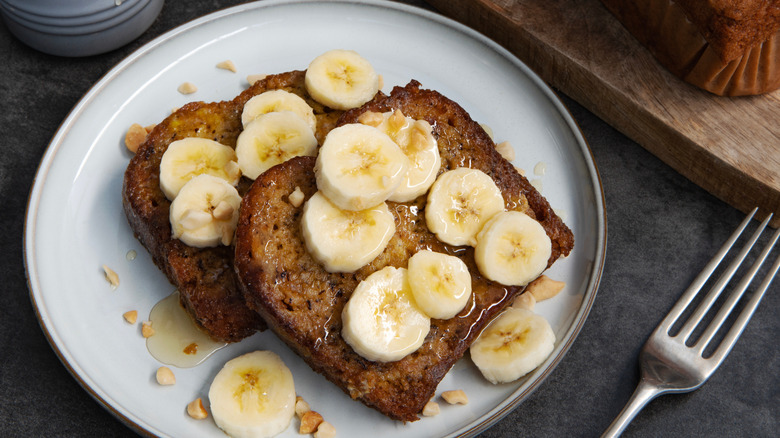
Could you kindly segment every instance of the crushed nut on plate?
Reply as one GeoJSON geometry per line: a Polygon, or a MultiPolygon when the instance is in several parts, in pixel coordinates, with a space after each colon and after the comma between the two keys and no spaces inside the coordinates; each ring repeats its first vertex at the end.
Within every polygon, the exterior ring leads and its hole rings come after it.
{"type": "Polygon", "coordinates": [[[336,430],[334,426],[330,423],[324,420],[318,427],[315,433],[313,434],[314,438],[334,438],[336,435],[336,430]]]}
{"type": "Polygon", "coordinates": [[[535,280],[529,283],[524,294],[528,293],[532,294],[536,301],[542,301],[556,296],[565,286],[565,282],[553,280],[545,275],[542,275],[535,280]]]}
{"type": "Polygon", "coordinates": [[[123,317],[127,323],[134,324],[137,320],[137,318],[138,312],[135,310],[124,312],[123,317]]]}
{"type": "Polygon", "coordinates": [[[221,69],[228,70],[234,73],[238,71],[233,61],[229,60],[224,60],[226,61],[219,62],[216,66],[216,67],[221,69]]]}
{"type": "Polygon", "coordinates": [[[120,283],[118,274],[110,268],[103,264],[102,268],[103,268],[106,280],[110,283],[113,288],[117,288],[118,287],[120,283]]]}
{"type": "Polygon", "coordinates": [[[184,95],[195,93],[197,90],[197,88],[193,83],[189,82],[184,82],[179,86],[177,90],[182,94],[186,94],[184,95]]]}
{"type": "Polygon", "coordinates": [[[440,409],[439,404],[433,401],[429,401],[424,407],[422,411],[422,415],[428,417],[435,416],[439,414],[440,413],[440,409]]]}
{"type": "Polygon", "coordinates": [[[495,147],[498,152],[508,161],[514,161],[516,157],[515,151],[510,142],[505,140],[504,142],[498,143],[495,147]]]}
{"type": "Polygon", "coordinates": [[[142,335],[144,338],[148,338],[154,335],[154,329],[152,328],[151,321],[144,321],[142,324],[142,335]]]}
{"type": "Polygon", "coordinates": [[[248,75],[246,79],[249,84],[253,85],[257,82],[265,78],[268,75],[262,74],[251,74],[253,75],[248,75]]]}
{"type": "Polygon", "coordinates": [[[159,384],[164,386],[171,385],[175,384],[176,381],[175,376],[170,368],[164,366],[157,368],[156,375],[156,379],[159,384]]]}
{"type": "Polygon", "coordinates": [[[300,419],[299,433],[304,434],[310,434],[316,431],[319,425],[324,421],[322,415],[315,411],[310,410],[310,411],[304,413],[300,419]]]}
{"type": "Polygon", "coordinates": [[[124,140],[125,145],[128,150],[133,153],[136,153],[140,145],[144,143],[148,134],[148,130],[139,124],[135,123],[129,127],[124,140]]]}
{"type": "Polygon", "coordinates": [[[310,406],[302,397],[298,396],[296,397],[295,408],[295,412],[299,419],[300,418],[305,414],[305,413],[311,411],[310,406]]]}
{"type": "Polygon", "coordinates": [[[513,308],[519,308],[528,310],[533,311],[535,306],[536,300],[533,294],[526,291],[517,297],[514,301],[512,305],[513,308]]]}
{"type": "Polygon", "coordinates": [[[462,405],[468,404],[468,398],[463,390],[452,390],[448,391],[444,391],[441,395],[446,402],[450,404],[464,404],[462,405]]]}
{"type": "Polygon", "coordinates": [[[187,406],[187,411],[188,415],[194,419],[200,420],[207,418],[208,414],[202,402],[202,398],[198,398],[190,402],[187,406]]]}

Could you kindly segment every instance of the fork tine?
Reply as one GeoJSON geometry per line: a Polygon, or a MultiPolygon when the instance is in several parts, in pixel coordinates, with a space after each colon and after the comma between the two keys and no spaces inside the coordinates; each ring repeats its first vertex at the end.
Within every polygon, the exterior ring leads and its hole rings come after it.
{"type": "Polygon", "coordinates": [[[739,237],[757,211],[756,207],[743,221],[690,285],[660,324],[656,330],[658,332],[668,333],[673,323],[677,320],[709,278],[712,273],[716,268],[739,237]]]}
{"type": "MultiPolygon", "coordinates": [[[[714,363],[717,368],[720,364],[729,353],[751,318],[764,295],[780,269],[780,253],[759,287],[755,292],[739,315],[719,346],[709,360],[716,362],[714,363]]],[[[764,251],[767,255],[780,236],[780,227],[771,238],[771,242],[764,251]]]]}
{"type": "MultiPolygon", "coordinates": [[[[758,258],[733,291],[704,332],[697,341],[696,346],[696,351],[701,355],[714,335],[715,335],[740,299],[769,255],[780,236],[780,228],[774,234],[758,258]]],[[[767,288],[775,273],[770,272],[765,279],[758,291],[762,288],[767,288]]],[[[780,261],[780,256],[772,269],[776,272],[780,261]]]]}
{"type": "Polygon", "coordinates": [[[712,306],[742,263],[762,233],[771,218],[770,214],[761,224],[728,267],[718,279],[712,287],[705,297],[685,323],[677,335],[685,343],[691,334],[712,306]]]}

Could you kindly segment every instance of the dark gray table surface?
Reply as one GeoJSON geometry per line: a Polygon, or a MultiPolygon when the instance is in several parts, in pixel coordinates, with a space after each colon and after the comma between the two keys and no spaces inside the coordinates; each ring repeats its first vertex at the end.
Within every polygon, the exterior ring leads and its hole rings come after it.
{"type": "MultiPolygon", "coordinates": [[[[608,222],[607,258],[598,295],[581,333],[559,366],[528,400],[482,435],[486,437],[534,436],[597,436],[608,426],[630,396],[639,378],[637,354],[650,333],[696,274],[744,216],[689,181],[572,100],[561,96],[587,139],[600,172],[606,199],[608,222]]],[[[91,436],[135,436],[135,432],[116,419],[84,391],[57,358],[43,334],[30,301],[23,260],[23,232],[26,201],[39,162],[49,142],[68,112],[100,77],[128,54],[167,30],[212,11],[242,2],[209,0],[169,1],[152,27],[135,42],[107,54],[79,59],[49,56],[30,49],[11,36],[5,26],[0,26],[0,121],[0,191],[4,205],[0,209],[0,229],[3,235],[0,265],[3,288],[0,321],[0,436],[80,437],[91,436]]],[[[780,305],[780,280],[774,283],[737,345],[715,375],[701,389],[689,394],[663,396],[650,403],[628,428],[624,436],[651,437],[670,436],[777,437],[780,394],[780,356],[777,341],[780,330],[776,310],[780,305]]],[[[421,1],[405,1],[414,5],[430,8],[421,1]]]]}

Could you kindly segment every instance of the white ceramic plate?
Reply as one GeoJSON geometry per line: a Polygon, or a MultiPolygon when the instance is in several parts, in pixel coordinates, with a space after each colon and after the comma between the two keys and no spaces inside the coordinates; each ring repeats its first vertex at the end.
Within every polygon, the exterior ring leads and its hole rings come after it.
{"type": "MultiPolygon", "coordinates": [[[[30,197],[25,228],[25,257],[32,300],[49,341],[67,368],[88,392],[128,425],[145,433],[166,436],[224,436],[211,421],[195,421],[186,416],[185,405],[198,396],[207,400],[208,385],[225,360],[258,348],[276,351],[292,369],[298,393],[335,426],[340,436],[385,436],[424,437],[477,434],[502,417],[538,387],[567,351],[582,326],[595,297],[604,259],[606,234],[603,195],[591,154],[574,121],[551,90],[517,59],[481,35],[438,15],[395,3],[266,1],[220,11],[189,23],[152,41],[114,68],[84,96],[58,130],[43,158],[30,197]],[[122,320],[124,311],[137,308],[143,321],[155,303],[172,292],[172,288],[131,233],[123,214],[120,197],[123,173],[130,156],[121,142],[130,123],[156,124],[174,108],[192,100],[215,101],[229,99],[246,87],[246,75],[304,69],[312,58],[332,48],[352,48],[368,58],[384,78],[385,92],[414,78],[460,103],[476,120],[490,125],[498,141],[510,140],[518,152],[515,164],[542,184],[542,192],[574,231],[576,242],[574,253],[554,266],[548,275],[568,283],[561,295],[537,305],[537,311],[549,319],[559,339],[553,355],[529,377],[510,384],[492,385],[484,380],[467,357],[460,361],[439,385],[438,391],[463,388],[471,401],[467,406],[442,406],[441,415],[406,424],[393,421],[351,399],[304,364],[270,333],[259,334],[221,350],[196,368],[175,369],[177,384],[160,388],[153,379],[158,364],[147,351],[139,329],[122,320]],[[114,291],[103,278],[102,264],[115,269],[122,282],[114,291]],[[199,91],[187,97],[178,93],[177,86],[186,80],[197,85],[199,91]],[[239,69],[237,74],[215,68],[216,63],[230,58],[239,69]],[[545,163],[545,175],[534,174],[537,163],[545,163]],[[139,253],[135,261],[125,258],[130,249],[139,253]]],[[[295,419],[284,436],[299,436],[295,419]]]]}

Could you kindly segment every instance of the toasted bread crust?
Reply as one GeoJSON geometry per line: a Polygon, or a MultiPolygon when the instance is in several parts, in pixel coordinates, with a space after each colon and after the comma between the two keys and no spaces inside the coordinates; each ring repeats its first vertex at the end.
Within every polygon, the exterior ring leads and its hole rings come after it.
{"type": "MultiPolygon", "coordinates": [[[[170,203],[159,188],[159,167],[163,154],[171,142],[188,137],[202,137],[211,139],[235,148],[237,138],[242,129],[241,114],[244,105],[251,97],[271,89],[284,89],[302,96],[314,107],[318,120],[318,138],[320,139],[332,128],[341,112],[331,112],[308,98],[305,92],[303,71],[295,71],[267,77],[256,83],[232,100],[212,103],[192,102],[180,108],[155,127],[130,162],[124,176],[122,196],[125,214],[135,235],[152,256],[154,262],[180,292],[181,302],[198,324],[217,341],[235,342],[265,327],[260,317],[245,305],[244,299],[237,286],[233,264],[233,249],[225,246],[210,248],[193,248],[172,237],[169,216],[170,203]]],[[[252,182],[243,177],[237,188],[242,195],[252,182]]]]}
{"type": "MultiPolygon", "coordinates": [[[[396,232],[383,252],[373,261],[353,274],[330,274],[308,254],[303,243],[300,220],[303,207],[294,207],[286,199],[298,186],[307,199],[315,193],[314,157],[299,157],[270,169],[257,179],[242,201],[236,239],[235,267],[248,304],[262,315],[274,332],[297,352],[309,365],[354,398],[396,420],[414,421],[435,392],[439,382],[483,328],[523,289],[501,285],[481,277],[474,261],[473,248],[444,245],[429,231],[424,221],[425,195],[410,203],[387,203],[396,220],[396,232]],[[423,248],[459,256],[472,272],[472,297],[460,315],[447,320],[432,320],[430,332],[419,350],[396,362],[384,363],[368,361],[354,352],[341,336],[343,308],[357,284],[373,272],[386,266],[406,267],[408,258],[423,248]]],[[[458,105],[436,92],[421,89],[415,81],[403,88],[396,87],[390,96],[380,95],[362,108],[344,113],[338,124],[355,122],[361,112],[400,109],[406,114],[432,123],[442,157],[441,172],[456,167],[467,166],[483,170],[494,179],[504,195],[507,208],[525,212],[541,221],[553,241],[553,253],[548,264],[571,251],[574,242],[571,232],[552,211],[547,203],[515,169],[495,151],[493,143],[481,127],[458,105]]]]}

